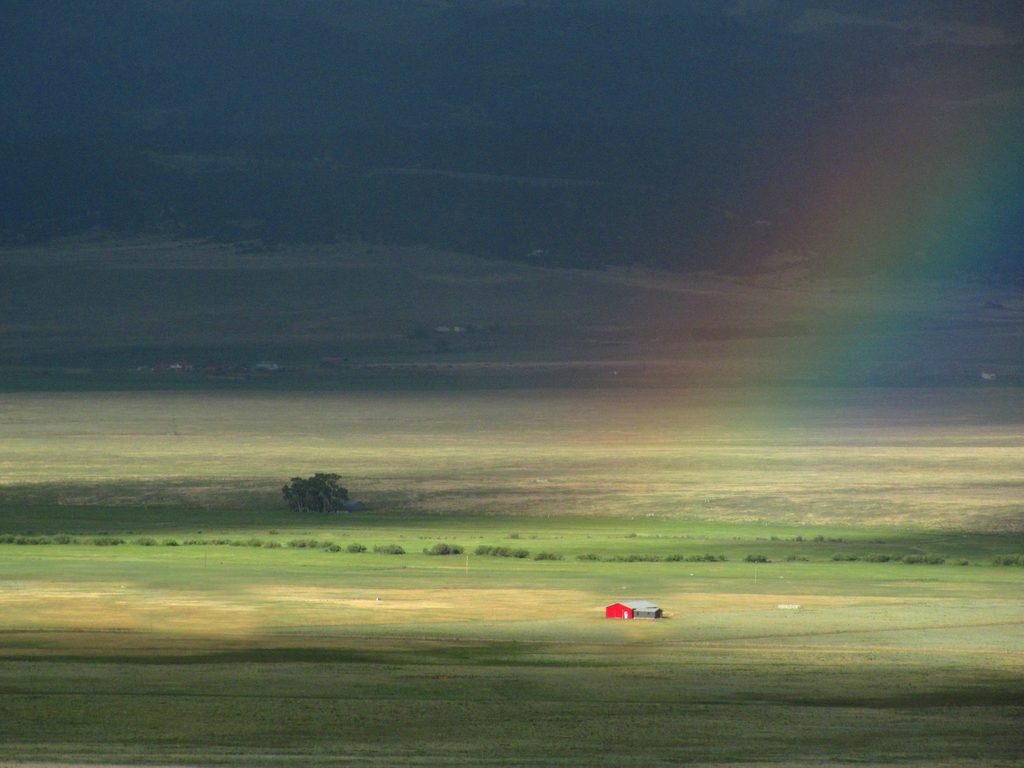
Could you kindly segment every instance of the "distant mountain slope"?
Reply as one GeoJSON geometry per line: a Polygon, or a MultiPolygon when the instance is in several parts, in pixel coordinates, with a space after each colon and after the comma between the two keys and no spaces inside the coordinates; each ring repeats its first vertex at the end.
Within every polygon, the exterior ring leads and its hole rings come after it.
{"type": "Polygon", "coordinates": [[[154,231],[286,243],[349,239],[432,246],[537,263],[587,266],[620,263],[741,270],[758,269],[764,257],[796,258],[847,272],[1018,269],[1024,261],[1024,154],[1024,26],[1015,0],[978,3],[757,0],[619,2],[312,0],[270,2],[121,0],[10,0],[0,13],[0,236],[15,243],[101,228],[129,233],[154,231]]]}

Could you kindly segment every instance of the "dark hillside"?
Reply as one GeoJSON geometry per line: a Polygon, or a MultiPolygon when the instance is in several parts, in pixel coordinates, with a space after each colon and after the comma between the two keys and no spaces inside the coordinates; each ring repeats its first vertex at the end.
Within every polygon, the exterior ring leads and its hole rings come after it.
{"type": "Polygon", "coordinates": [[[1024,49],[1018,3],[766,3],[454,2],[205,2],[13,0],[0,13],[0,236],[15,244],[100,228],[125,234],[158,232],[280,244],[355,240],[435,247],[536,263],[581,266],[615,263],[748,271],[775,254],[849,272],[1019,269],[1024,205],[1019,135],[1023,126],[1024,49]]]}

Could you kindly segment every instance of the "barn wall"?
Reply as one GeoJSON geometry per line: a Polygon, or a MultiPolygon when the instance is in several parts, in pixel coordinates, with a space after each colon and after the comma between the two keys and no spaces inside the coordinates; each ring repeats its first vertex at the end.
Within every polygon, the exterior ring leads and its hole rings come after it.
{"type": "Polygon", "coordinates": [[[626,606],[621,604],[615,604],[606,608],[606,618],[629,619],[633,618],[633,611],[626,606]]]}

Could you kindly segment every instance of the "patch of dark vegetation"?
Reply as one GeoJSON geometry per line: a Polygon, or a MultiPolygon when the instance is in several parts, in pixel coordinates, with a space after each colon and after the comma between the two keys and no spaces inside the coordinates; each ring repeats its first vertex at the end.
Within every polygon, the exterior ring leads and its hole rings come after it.
{"type": "Polygon", "coordinates": [[[230,546],[243,547],[247,546],[257,548],[263,546],[263,540],[256,538],[248,538],[250,539],[238,540],[233,540],[230,542],[230,546]]]}
{"type": "Polygon", "coordinates": [[[122,538],[111,536],[96,536],[86,540],[86,542],[97,546],[113,546],[125,544],[127,542],[122,538]]]}
{"type": "Polygon", "coordinates": [[[906,555],[899,559],[901,563],[908,564],[916,564],[939,565],[945,563],[945,558],[938,555],[915,554],[911,555],[906,555]]]}
{"type": "Polygon", "coordinates": [[[329,541],[321,541],[314,539],[296,539],[288,542],[288,547],[301,549],[305,548],[312,549],[325,549],[333,545],[333,542],[329,541]]]}
{"type": "Polygon", "coordinates": [[[998,556],[993,559],[993,564],[999,566],[1024,566],[1024,553],[1018,553],[1012,554],[998,556]]]}
{"type": "Polygon", "coordinates": [[[761,554],[747,554],[744,559],[745,562],[752,563],[766,563],[771,562],[769,558],[765,555],[761,554]]]}
{"type": "Polygon", "coordinates": [[[813,538],[813,543],[841,543],[844,541],[842,538],[838,538],[826,537],[822,535],[818,535],[813,538]]]}
{"type": "MultiPolygon", "coordinates": [[[[862,555],[851,553],[836,553],[832,555],[831,560],[837,562],[853,562],[860,561],[876,563],[894,562],[908,564],[917,564],[940,565],[946,562],[944,557],[936,555],[926,554],[891,555],[882,553],[877,553],[862,555]]],[[[968,563],[965,559],[964,564],[968,563]]]]}
{"type": "Polygon", "coordinates": [[[23,535],[15,535],[7,534],[0,537],[0,543],[6,543],[18,545],[46,545],[54,543],[49,536],[23,535]]]}
{"type": "Polygon", "coordinates": [[[793,554],[789,554],[786,558],[786,562],[808,562],[809,560],[807,557],[799,555],[793,554]]]}
{"type": "Polygon", "coordinates": [[[504,557],[508,557],[522,559],[528,558],[530,555],[529,551],[525,549],[502,546],[480,545],[475,549],[474,554],[483,556],[504,557]]]}
{"type": "Polygon", "coordinates": [[[601,559],[600,556],[595,553],[584,553],[576,556],[577,561],[598,561],[601,559]]]}
{"type": "Polygon", "coordinates": [[[136,539],[133,543],[139,546],[155,546],[157,543],[156,539],[149,537],[141,537],[136,539]]]}
{"type": "Polygon", "coordinates": [[[464,548],[460,545],[443,542],[438,542],[429,548],[424,548],[423,552],[427,555],[437,556],[452,555],[460,555],[464,553],[464,548]]]}
{"type": "Polygon", "coordinates": [[[564,555],[558,553],[546,552],[540,552],[534,556],[534,560],[543,561],[557,561],[564,560],[564,555]]]}
{"type": "Polygon", "coordinates": [[[357,543],[351,543],[346,546],[346,551],[350,553],[361,553],[367,551],[367,546],[357,543]]]}
{"type": "Polygon", "coordinates": [[[163,546],[175,546],[173,547],[179,546],[179,542],[175,539],[171,538],[167,538],[169,539],[165,539],[161,542],[163,546]]]}
{"type": "Polygon", "coordinates": [[[374,553],[382,554],[403,555],[406,553],[403,547],[397,544],[388,544],[386,545],[376,545],[373,549],[374,553]]]}

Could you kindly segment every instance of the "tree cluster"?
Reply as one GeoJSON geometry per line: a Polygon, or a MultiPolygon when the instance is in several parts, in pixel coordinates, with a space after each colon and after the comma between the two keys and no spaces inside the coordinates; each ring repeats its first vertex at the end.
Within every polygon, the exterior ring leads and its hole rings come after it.
{"type": "Polygon", "coordinates": [[[339,485],[340,476],[333,473],[317,473],[308,478],[294,477],[281,489],[285,500],[293,512],[304,513],[310,512],[335,513],[343,510],[348,499],[348,490],[339,485]]]}

